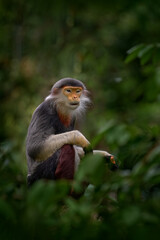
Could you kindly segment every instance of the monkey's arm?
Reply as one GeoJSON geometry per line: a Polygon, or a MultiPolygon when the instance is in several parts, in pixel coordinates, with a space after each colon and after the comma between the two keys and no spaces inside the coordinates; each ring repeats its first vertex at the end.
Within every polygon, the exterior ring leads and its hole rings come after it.
{"type": "Polygon", "coordinates": [[[65,144],[69,144],[81,146],[82,148],[86,147],[90,145],[89,141],[78,131],[77,130],[73,130],[73,131],[63,133],[54,135],[50,135],[44,142],[38,154],[37,155],[35,160],[38,161],[43,161],[47,159],[48,158],[65,144]]]}
{"type": "MultiPolygon", "coordinates": [[[[93,150],[93,154],[98,154],[105,157],[110,157],[113,155],[111,154],[106,151],[97,150],[93,150]]],[[[80,158],[84,157],[85,153],[85,152],[82,147],[77,147],[76,145],[77,152],[80,158]]]]}
{"type": "Polygon", "coordinates": [[[97,150],[93,150],[93,154],[100,154],[100,155],[105,157],[109,156],[113,156],[111,154],[106,151],[97,150]]]}
{"type": "MultiPolygon", "coordinates": [[[[110,163],[116,164],[116,162],[114,156],[106,151],[97,150],[93,150],[92,153],[94,154],[98,154],[102,156],[103,158],[104,156],[107,161],[108,162],[112,162],[110,163]]],[[[82,147],[79,147],[75,146],[76,148],[77,154],[78,154],[80,159],[84,157],[85,156],[85,152],[82,147]]]]}

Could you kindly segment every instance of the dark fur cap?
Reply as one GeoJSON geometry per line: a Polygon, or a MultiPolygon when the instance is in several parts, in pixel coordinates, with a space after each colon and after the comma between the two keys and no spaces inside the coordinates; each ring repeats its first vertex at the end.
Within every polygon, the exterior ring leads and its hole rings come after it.
{"type": "Polygon", "coordinates": [[[63,88],[65,86],[69,86],[82,87],[85,91],[86,89],[86,88],[84,84],[79,80],[71,78],[65,78],[61,79],[54,84],[51,90],[52,93],[53,89],[58,88],[63,88]]]}

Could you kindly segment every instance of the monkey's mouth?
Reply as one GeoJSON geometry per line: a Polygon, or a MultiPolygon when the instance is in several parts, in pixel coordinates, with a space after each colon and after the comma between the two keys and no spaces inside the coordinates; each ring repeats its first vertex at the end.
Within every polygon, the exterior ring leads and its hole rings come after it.
{"type": "Polygon", "coordinates": [[[75,106],[75,107],[79,106],[79,102],[71,102],[70,104],[71,106],[75,106]]]}

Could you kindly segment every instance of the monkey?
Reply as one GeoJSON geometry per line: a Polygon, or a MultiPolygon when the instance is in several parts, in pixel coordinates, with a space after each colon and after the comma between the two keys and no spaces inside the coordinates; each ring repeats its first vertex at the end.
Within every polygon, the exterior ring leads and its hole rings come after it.
{"type": "MultiPolygon", "coordinates": [[[[33,114],[28,130],[26,141],[26,153],[28,169],[27,182],[29,187],[30,186],[39,179],[47,179],[56,180],[60,179],[73,180],[75,172],[77,171],[81,158],[83,158],[85,154],[84,150],[90,147],[90,143],[80,131],[75,129],[75,124],[82,115],[84,114],[91,104],[91,101],[89,96],[89,92],[84,84],[79,80],[72,78],[63,78],[56,82],[51,89],[50,93],[40,105],[36,109],[33,114]]],[[[114,163],[112,155],[105,151],[93,150],[93,154],[100,154],[106,157],[111,157],[112,162],[114,163]]]]}

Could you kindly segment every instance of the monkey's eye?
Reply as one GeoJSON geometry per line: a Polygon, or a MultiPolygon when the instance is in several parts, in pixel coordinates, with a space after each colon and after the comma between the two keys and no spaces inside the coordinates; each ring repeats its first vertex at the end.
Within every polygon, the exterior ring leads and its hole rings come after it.
{"type": "Polygon", "coordinates": [[[82,91],[78,89],[77,91],[76,89],[76,93],[80,93],[82,91]]]}
{"type": "Polygon", "coordinates": [[[68,93],[71,93],[71,89],[66,89],[67,94],[68,93]]]}

